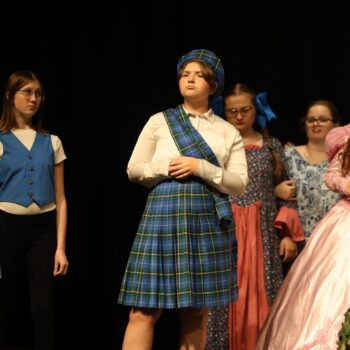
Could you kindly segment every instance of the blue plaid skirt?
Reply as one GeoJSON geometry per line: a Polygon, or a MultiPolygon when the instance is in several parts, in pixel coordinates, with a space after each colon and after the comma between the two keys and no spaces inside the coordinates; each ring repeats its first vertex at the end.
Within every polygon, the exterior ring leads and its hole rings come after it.
{"type": "Polygon", "coordinates": [[[227,305],[237,298],[236,255],[237,249],[234,231],[233,216],[231,222],[219,223],[214,208],[214,201],[211,193],[205,185],[193,179],[182,182],[173,180],[160,183],[150,192],[138,229],[132,248],[120,290],[118,302],[125,305],[150,308],[181,308],[185,307],[206,308],[219,307],[227,305]]]}

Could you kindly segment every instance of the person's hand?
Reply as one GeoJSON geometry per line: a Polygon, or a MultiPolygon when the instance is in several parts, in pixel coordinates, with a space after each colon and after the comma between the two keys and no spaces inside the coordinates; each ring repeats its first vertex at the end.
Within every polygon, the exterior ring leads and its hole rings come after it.
{"type": "Polygon", "coordinates": [[[298,249],[297,244],[288,236],[284,236],[286,237],[283,237],[280,243],[280,256],[283,256],[283,262],[290,261],[294,259],[297,255],[298,253],[298,249]]]}
{"type": "Polygon", "coordinates": [[[281,199],[286,200],[297,200],[296,195],[296,185],[294,180],[287,180],[282,182],[275,187],[274,192],[275,196],[281,199]]]}
{"type": "Polygon", "coordinates": [[[184,179],[194,174],[197,170],[199,166],[199,160],[193,157],[180,157],[171,161],[169,165],[168,174],[170,176],[177,179],[184,179]]]}
{"type": "Polygon", "coordinates": [[[68,271],[68,261],[64,250],[61,249],[57,249],[55,255],[54,266],[54,270],[53,275],[55,276],[66,275],[68,271]]]}

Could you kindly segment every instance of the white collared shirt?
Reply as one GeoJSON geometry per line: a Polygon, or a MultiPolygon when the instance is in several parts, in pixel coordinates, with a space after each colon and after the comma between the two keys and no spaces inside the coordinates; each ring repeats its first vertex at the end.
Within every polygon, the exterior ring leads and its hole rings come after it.
{"type": "MultiPolygon", "coordinates": [[[[243,194],[248,182],[247,166],[245,152],[241,136],[238,130],[232,125],[225,120],[215,115],[211,110],[201,115],[197,115],[189,114],[190,120],[192,124],[200,133],[217,157],[220,167],[216,166],[204,159],[199,159],[199,168],[195,175],[201,178],[207,183],[221,192],[235,196],[243,194]]],[[[166,121],[163,112],[159,112],[150,117],[139,136],[128,164],[127,171],[130,180],[151,187],[169,177],[168,170],[170,161],[181,156],[172,137],[166,121]]]]}

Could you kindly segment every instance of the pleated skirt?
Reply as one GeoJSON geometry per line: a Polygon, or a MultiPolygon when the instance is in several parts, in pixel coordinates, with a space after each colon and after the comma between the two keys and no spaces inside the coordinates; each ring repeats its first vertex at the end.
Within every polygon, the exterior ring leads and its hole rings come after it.
{"type": "Polygon", "coordinates": [[[135,238],[122,282],[118,300],[120,304],[137,307],[170,309],[187,307],[204,308],[222,307],[237,299],[237,278],[236,274],[237,246],[234,231],[234,220],[219,222],[216,214],[212,194],[204,184],[195,180],[179,181],[171,180],[160,183],[149,193],[146,205],[135,238]]]}

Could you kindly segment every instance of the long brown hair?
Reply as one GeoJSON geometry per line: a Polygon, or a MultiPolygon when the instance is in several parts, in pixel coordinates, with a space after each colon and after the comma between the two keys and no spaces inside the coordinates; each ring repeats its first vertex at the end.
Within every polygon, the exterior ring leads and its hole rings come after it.
{"type": "Polygon", "coordinates": [[[349,172],[350,170],[350,137],[345,144],[345,146],[343,151],[339,156],[342,162],[342,172],[345,177],[349,172]]]}
{"type": "MultiPolygon", "coordinates": [[[[264,143],[266,143],[271,153],[273,162],[274,168],[273,176],[276,183],[280,182],[285,171],[285,169],[281,158],[273,146],[273,139],[269,133],[267,128],[262,128],[264,129],[259,128],[255,123],[253,128],[259,129],[262,135],[264,143]]],[[[243,83],[237,83],[231,87],[223,93],[224,100],[230,96],[237,96],[242,94],[246,94],[250,96],[252,103],[257,111],[257,107],[255,101],[256,96],[256,92],[248,85],[243,83]]]]}
{"type": "Polygon", "coordinates": [[[14,109],[14,97],[17,91],[27,84],[31,82],[38,82],[41,88],[41,99],[39,108],[37,112],[33,117],[32,121],[32,125],[33,129],[42,133],[47,133],[47,131],[43,128],[42,124],[43,114],[43,107],[45,96],[42,84],[37,74],[31,71],[17,71],[12,73],[8,79],[3,95],[2,104],[2,111],[0,119],[0,132],[9,132],[12,128],[17,126],[14,109]]]}

